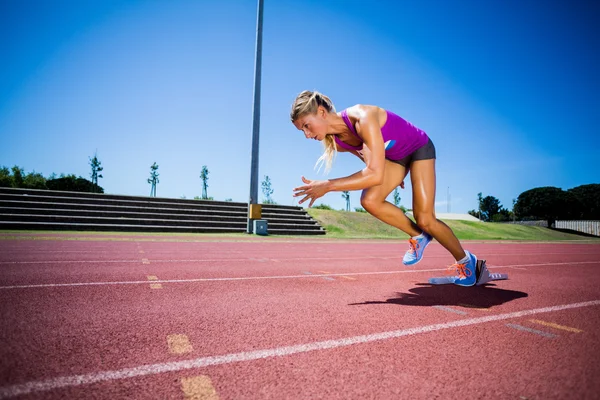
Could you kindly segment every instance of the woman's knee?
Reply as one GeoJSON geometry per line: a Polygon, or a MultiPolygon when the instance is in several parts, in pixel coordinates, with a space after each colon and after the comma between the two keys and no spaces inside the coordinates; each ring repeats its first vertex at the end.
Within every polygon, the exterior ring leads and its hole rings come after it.
{"type": "Polygon", "coordinates": [[[382,200],[377,198],[376,196],[370,195],[367,193],[363,192],[361,196],[361,205],[366,211],[371,212],[375,211],[383,204],[382,200]]]}
{"type": "Polygon", "coordinates": [[[416,223],[421,229],[427,232],[430,230],[431,226],[437,223],[437,219],[433,213],[415,213],[415,217],[416,223]]]}

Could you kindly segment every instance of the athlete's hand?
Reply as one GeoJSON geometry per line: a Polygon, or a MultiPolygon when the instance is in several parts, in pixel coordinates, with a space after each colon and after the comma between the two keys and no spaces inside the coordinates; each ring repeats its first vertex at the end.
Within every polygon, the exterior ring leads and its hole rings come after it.
{"type": "Polygon", "coordinates": [[[305,184],[305,185],[293,189],[294,193],[294,197],[304,196],[299,202],[300,205],[309,199],[311,200],[308,207],[310,208],[316,200],[324,195],[329,192],[329,182],[325,181],[309,180],[302,176],[302,180],[305,184]]]}

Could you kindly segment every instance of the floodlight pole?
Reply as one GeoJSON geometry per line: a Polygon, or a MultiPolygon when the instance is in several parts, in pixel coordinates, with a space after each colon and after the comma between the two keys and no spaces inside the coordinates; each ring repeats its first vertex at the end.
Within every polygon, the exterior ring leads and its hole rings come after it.
{"type": "Polygon", "coordinates": [[[253,219],[260,219],[260,208],[258,205],[258,167],[260,111],[261,75],[262,43],[263,7],[263,0],[258,0],[256,40],[255,65],[254,90],[253,117],[252,144],[251,157],[250,196],[249,194],[247,233],[253,233],[253,219]]]}

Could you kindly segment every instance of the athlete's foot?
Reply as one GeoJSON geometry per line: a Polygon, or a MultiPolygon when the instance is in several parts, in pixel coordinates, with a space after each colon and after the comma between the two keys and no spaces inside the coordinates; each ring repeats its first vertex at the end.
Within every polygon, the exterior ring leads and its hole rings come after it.
{"type": "Polygon", "coordinates": [[[430,242],[431,242],[432,238],[428,233],[424,232],[418,236],[412,237],[409,240],[409,250],[405,254],[403,258],[403,264],[408,265],[413,265],[419,262],[423,255],[425,249],[430,242]]]}
{"type": "Polygon", "coordinates": [[[454,284],[462,286],[471,286],[475,285],[477,279],[476,274],[476,270],[477,260],[476,256],[465,250],[466,258],[457,262],[448,268],[457,272],[457,276],[453,277],[454,279],[454,284]]]}

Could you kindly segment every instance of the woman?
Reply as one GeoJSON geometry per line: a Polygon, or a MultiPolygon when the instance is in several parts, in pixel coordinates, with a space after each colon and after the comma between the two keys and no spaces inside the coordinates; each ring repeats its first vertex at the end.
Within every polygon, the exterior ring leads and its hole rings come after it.
{"type": "Polygon", "coordinates": [[[355,105],[337,114],[330,98],[318,92],[304,91],[297,96],[292,107],[291,119],[296,128],[304,132],[306,138],[322,141],[326,147],[324,153],[317,162],[317,166],[324,164],[328,172],[337,152],[350,152],[365,162],[365,169],[346,177],[322,181],[303,179],[304,185],[294,189],[294,196],[301,198],[299,205],[310,199],[309,207],[319,198],[331,191],[362,190],[361,204],[367,212],[384,222],[409,234],[409,249],[402,260],[405,265],[412,265],[419,262],[427,245],[434,238],[452,254],[457,261],[451,267],[458,272],[453,283],[463,286],[473,286],[477,280],[475,273],[477,258],[463,248],[451,229],[443,222],[436,219],[434,211],[435,189],[435,147],[427,134],[395,114],[379,107],[368,105],[355,105]],[[404,187],[404,178],[410,170],[413,190],[413,212],[416,224],[397,207],[386,201],[387,196],[398,186],[404,187]]]}

